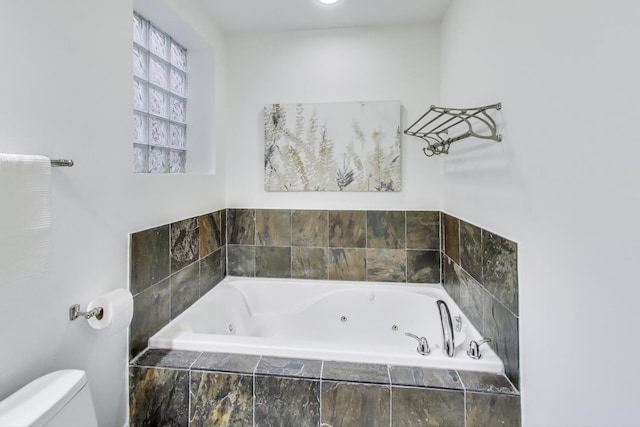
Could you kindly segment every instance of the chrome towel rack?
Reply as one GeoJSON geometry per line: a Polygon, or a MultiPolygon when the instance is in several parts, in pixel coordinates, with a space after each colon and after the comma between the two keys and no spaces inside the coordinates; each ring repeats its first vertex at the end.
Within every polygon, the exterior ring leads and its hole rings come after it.
{"type": "Polygon", "coordinates": [[[71,167],[74,165],[74,161],[69,159],[50,159],[51,166],[54,167],[71,167]]]}
{"type": "Polygon", "coordinates": [[[503,137],[497,131],[497,124],[487,111],[494,110],[500,110],[502,107],[501,103],[497,103],[480,107],[468,108],[448,108],[431,106],[429,110],[404,131],[406,135],[418,137],[426,142],[427,146],[422,150],[427,157],[440,154],[447,154],[451,143],[473,136],[477,138],[501,141],[503,137]],[[450,132],[456,136],[450,137],[450,132]]]}

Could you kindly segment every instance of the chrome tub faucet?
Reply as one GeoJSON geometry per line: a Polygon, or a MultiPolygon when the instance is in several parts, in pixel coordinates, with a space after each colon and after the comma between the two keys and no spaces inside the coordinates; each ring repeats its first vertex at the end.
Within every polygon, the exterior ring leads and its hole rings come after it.
{"type": "Polygon", "coordinates": [[[439,312],[441,321],[443,341],[443,352],[449,357],[455,357],[455,345],[453,331],[453,326],[451,317],[450,312],[446,303],[442,300],[438,300],[436,302],[439,312]]]}

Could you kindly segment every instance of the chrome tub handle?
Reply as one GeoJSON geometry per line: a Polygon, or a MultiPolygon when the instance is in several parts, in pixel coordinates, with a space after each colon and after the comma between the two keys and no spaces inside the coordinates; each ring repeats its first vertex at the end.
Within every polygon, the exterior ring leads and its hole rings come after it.
{"type": "Polygon", "coordinates": [[[410,333],[405,333],[405,335],[415,339],[418,341],[418,346],[415,350],[420,354],[424,356],[429,354],[430,350],[428,342],[426,338],[427,337],[418,337],[417,335],[410,333]]]}

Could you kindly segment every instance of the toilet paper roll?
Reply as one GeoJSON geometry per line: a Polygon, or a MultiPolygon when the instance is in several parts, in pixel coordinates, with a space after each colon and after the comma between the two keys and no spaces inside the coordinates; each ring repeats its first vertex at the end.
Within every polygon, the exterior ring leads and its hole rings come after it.
{"type": "Polygon", "coordinates": [[[112,334],[128,327],[132,319],[133,313],[133,298],[131,294],[127,289],[119,288],[94,299],[88,303],[87,310],[89,311],[97,307],[103,307],[103,315],[101,319],[94,317],[87,320],[91,327],[97,329],[109,329],[112,334]]]}

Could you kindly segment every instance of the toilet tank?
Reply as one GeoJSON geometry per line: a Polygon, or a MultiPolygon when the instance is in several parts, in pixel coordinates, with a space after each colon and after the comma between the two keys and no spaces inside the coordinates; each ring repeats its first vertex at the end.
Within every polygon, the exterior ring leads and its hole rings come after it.
{"type": "Polygon", "coordinates": [[[4,400],[0,404],[0,426],[93,426],[97,426],[96,416],[89,386],[84,371],[78,370],[61,370],[43,376],[31,382],[4,400]]]}

